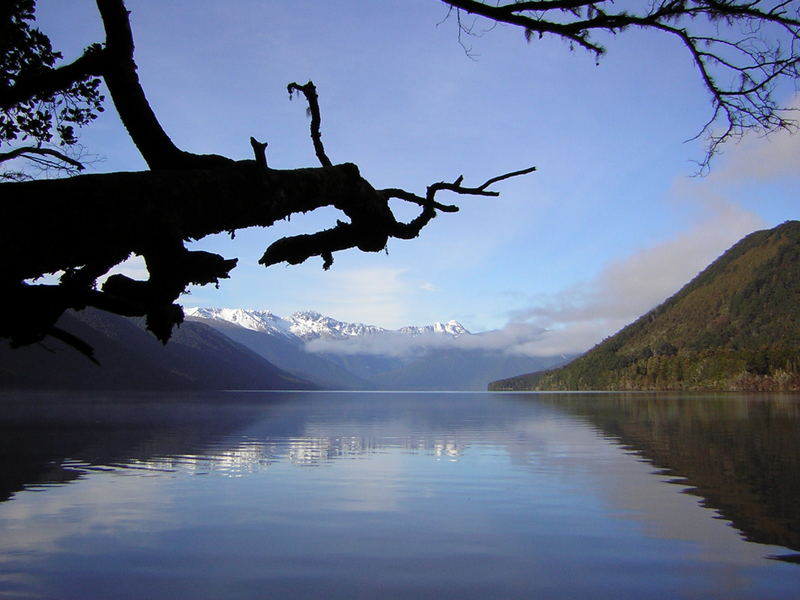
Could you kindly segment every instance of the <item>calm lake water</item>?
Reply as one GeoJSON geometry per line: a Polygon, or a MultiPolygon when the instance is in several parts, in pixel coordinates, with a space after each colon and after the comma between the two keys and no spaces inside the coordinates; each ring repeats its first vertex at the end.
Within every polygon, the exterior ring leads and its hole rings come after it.
{"type": "Polygon", "coordinates": [[[233,393],[191,395],[2,395],[0,404],[0,598],[94,599],[471,598],[800,599],[800,401],[797,396],[429,393],[233,393]]]}

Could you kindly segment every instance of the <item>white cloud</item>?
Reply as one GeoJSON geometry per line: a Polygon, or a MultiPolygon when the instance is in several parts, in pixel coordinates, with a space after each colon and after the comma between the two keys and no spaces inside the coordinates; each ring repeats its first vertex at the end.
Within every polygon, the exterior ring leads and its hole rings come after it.
{"type": "MultiPolygon", "coordinates": [[[[757,216],[734,205],[712,197],[709,191],[704,202],[705,213],[699,223],[672,239],[643,249],[623,259],[612,262],[593,280],[576,285],[557,293],[536,298],[529,308],[513,312],[511,321],[500,329],[456,338],[432,334],[413,337],[394,332],[341,340],[318,339],[306,345],[310,351],[349,354],[380,354],[394,356],[405,356],[439,348],[493,350],[532,356],[547,356],[582,352],[617,331],[671,296],[743,236],[764,227],[764,222],[757,216]]],[[[361,297],[359,301],[349,306],[356,320],[395,316],[409,287],[401,280],[402,270],[370,270],[340,273],[332,292],[325,292],[333,303],[329,312],[348,317],[345,302],[361,297]],[[337,289],[344,295],[337,300],[337,289]]]]}
{"type": "Polygon", "coordinates": [[[408,356],[435,343],[431,336],[423,336],[413,337],[394,331],[390,331],[382,334],[374,334],[343,339],[334,339],[320,338],[306,342],[306,350],[312,352],[329,353],[349,355],[359,354],[397,356],[408,356]]]}
{"type": "Polygon", "coordinates": [[[767,137],[755,138],[749,138],[741,142],[730,158],[718,172],[712,172],[710,178],[714,181],[722,181],[735,182],[745,180],[751,180],[762,182],[784,177],[800,177],[800,135],[790,133],[786,131],[781,131],[767,137]]]}
{"type": "MultiPolygon", "coordinates": [[[[786,177],[800,177],[800,135],[787,130],[781,130],[767,136],[749,136],[733,147],[732,151],[724,156],[719,169],[714,169],[708,179],[712,182],[738,182],[747,180],[763,182],[786,177]]],[[[800,112],[800,94],[796,94],[789,108],[800,112]]],[[[797,119],[797,113],[789,117],[797,119]]]]}
{"type": "Polygon", "coordinates": [[[548,355],[583,351],[615,332],[656,306],[677,291],[703,269],[743,236],[765,225],[760,218],[733,205],[711,200],[708,205],[710,215],[697,225],[673,239],[647,248],[628,257],[611,263],[593,280],[550,296],[541,297],[532,307],[513,313],[514,320],[533,324],[547,330],[541,336],[519,345],[518,350],[530,355],[548,355]]]}
{"type": "Polygon", "coordinates": [[[344,339],[331,339],[319,338],[306,343],[306,349],[313,352],[348,354],[385,355],[398,357],[417,355],[430,350],[446,349],[501,351],[507,353],[527,353],[518,349],[542,334],[542,329],[534,324],[516,322],[510,323],[502,329],[456,337],[431,333],[413,336],[394,331],[344,339]]]}
{"type": "MultiPolygon", "coordinates": [[[[709,177],[698,179],[683,179],[676,181],[672,191],[674,199],[691,202],[699,215],[696,225],[673,239],[644,249],[624,259],[612,262],[593,280],[570,288],[554,295],[539,297],[529,308],[513,313],[512,318],[539,326],[547,330],[542,335],[518,346],[520,352],[536,355],[582,352],[620,329],[662,302],[691,280],[694,276],[745,235],[769,225],[760,217],[726,200],[730,184],[759,183],[800,176],[800,136],[781,131],[766,137],[749,137],[731,148],[709,177]]],[[[800,107],[800,95],[792,102],[795,108],[800,107]]]]}

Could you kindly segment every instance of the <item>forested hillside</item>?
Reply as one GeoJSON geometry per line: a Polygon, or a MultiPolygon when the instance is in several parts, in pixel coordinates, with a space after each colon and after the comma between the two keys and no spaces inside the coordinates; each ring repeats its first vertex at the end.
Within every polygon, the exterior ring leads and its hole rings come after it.
{"type": "Polygon", "coordinates": [[[500,390],[800,390],[800,222],[789,221],[771,230],[755,232],[736,244],[670,299],[565,367],[493,382],[488,389],[500,390]]]}

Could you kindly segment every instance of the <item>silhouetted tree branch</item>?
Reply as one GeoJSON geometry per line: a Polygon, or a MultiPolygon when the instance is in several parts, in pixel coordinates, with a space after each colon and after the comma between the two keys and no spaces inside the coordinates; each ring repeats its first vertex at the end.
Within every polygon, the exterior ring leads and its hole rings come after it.
{"type": "MultiPolygon", "coordinates": [[[[460,177],[453,183],[436,183],[428,187],[425,199],[404,190],[392,189],[376,191],[369,187],[369,202],[351,202],[346,205],[335,205],[350,218],[350,223],[339,221],[335,227],[321,232],[283,238],[270,245],[258,263],[268,266],[282,262],[298,265],[312,256],[323,256],[325,270],[332,264],[332,252],[354,247],[366,252],[376,252],[385,248],[389,238],[412,239],[418,236],[421,230],[436,214],[436,209],[446,212],[456,212],[458,208],[452,205],[443,205],[435,201],[435,193],[444,190],[466,195],[498,196],[497,192],[486,190],[489,185],[508,178],[534,172],[534,167],[495,177],[475,188],[465,188],[460,185],[464,177],[460,177]],[[407,223],[397,221],[387,204],[391,197],[414,203],[424,207],[419,216],[407,223]]],[[[370,185],[364,180],[363,185],[370,185]]]]}
{"type": "Polygon", "coordinates": [[[8,152],[0,153],[0,162],[4,162],[10,160],[21,157],[26,157],[34,161],[41,160],[39,157],[51,157],[59,161],[58,164],[65,163],[77,171],[83,170],[84,166],[81,162],[55,149],[30,146],[20,146],[8,152]]]}
{"type": "MultiPolygon", "coordinates": [[[[177,147],[161,127],[139,82],[133,57],[134,45],[127,12],[122,0],[96,0],[106,33],[105,46],[92,50],[92,57],[103,57],[99,73],[104,78],[120,118],[151,170],[145,172],[86,175],[65,179],[2,184],[0,256],[14,258],[0,263],[0,285],[11,308],[0,315],[0,336],[9,338],[13,345],[30,344],[53,334],[86,354],[88,348],[53,326],[65,309],[92,306],[126,316],[146,316],[147,327],[161,340],[167,341],[174,326],[183,320],[182,309],[174,302],[188,285],[217,283],[228,276],[237,261],[206,252],[188,251],[184,242],[252,226],[267,227],[293,214],[331,205],[341,211],[351,222],[339,222],[333,229],[276,241],[266,250],[260,262],[266,266],[285,261],[294,264],[313,256],[321,256],[326,270],[332,264],[334,251],[355,247],[365,251],[382,251],[390,237],[415,238],[438,209],[452,212],[458,209],[435,202],[436,183],[424,199],[402,189],[376,191],[353,164],[332,164],[321,142],[319,99],[313,83],[288,85],[288,92],[302,92],[308,103],[311,139],[322,167],[287,170],[268,169],[265,152],[267,144],[249,139],[256,160],[236,161],[220,156],[191,154],[177,147]],[[144,282],[121,275],[111,275],[98,290],[96,279],[133,254],[143,256],[150,275],[144,282]],[[389,207],[389,198],[411,199],[424,207],[420,216],[408,223],[397,222],[389,207]],[[43,274],[61,272],[59,284],[47,285],[31,282],[43,274]]],[[[455,184],[440,189],[484,195],[491,181],[472,191],[455,184]]]]}
{"type": "Polygon", "coordinates": [[[316,89],[312,81],[310,81],[303,86],[294,82],[288,84],[287,89],[291,99],[294,92],[299,92],[304,95],[308,103],[308,111],[311,119],[310,128],[312,140],[317,157],[323,167],[333,166],[326,154],[322,143],[320,127],[321,125],[321,118],[316,89]]]}
{"type": "MultiPolygon", "coordinates": [[[[778,104],[774,96],[775,86],[781,80],[796,81],[800,74],[800,3],[794,0],[664,0],[618,5],[609,0],[547,0],[498,3],[473,0],[441,0],[453,9],[522,28],[528,41],[537,36],[553,35],[595,54],[598,59],[607,49],[592,37],[597,32],[620,33],[630,28],[658,31],[675,37],[685,48],[698,71],[702,82],[711,97],[712,115],[696,136],[707,135],[707,153],[699,165],[704,171],[722,143],[732,138],[739,138],[751,129],[766,133],[782,129],[796,129],[796,122],[787,117],[789,108],[778,104]]],[[[473,33],[458,19],[459,35],[473,33]]]]}
{"type": "Polygon", "coordinates": [[[83,55],[72,63],[55,69],[44,69],[31,74],[18,77],[13,85],[7,86],[0,97],[0,110],[6,111],[37,98],[47,97],[62,93],[75,85],[85,81],[93,76],[99,76],[103,73],[104,59],[104,53],[99,44],[93,44],[87,48],[83,55]]]}
{"type": "MultiPolygon", "coordinates": [[[[372,252],[383,250],[390,238],[412,239],[440,212],[455,212],[459,208],[437,201],[439,192],[496,197],[492,184],[534,171],[533,167],[500,175],[474,187],[463,186],[463,178],[429,185],[424,197],[400,188],[374,189],[353,163],[333,165],[322,143],[320,106],[314,83],[289,84],[288,91],[302,93],[308,103],[311,140],[321,167],[286,170],[268,169],[265,144],[250,138],[255,160],[237,161],[218,155],[197,155],[177,147],[158,121],[139,82],[134,57],[134,41],[123,0],[96,0],[107,38],[102,46],[96,43],[70,65],[54,68],[61,55],[51,49],[49,39],[31,26],[34,0],[10,0],[0,6],[0,58],[17,57],[0,63],[0,144],[30,137],[38,142],[5,153],[71,164],[67,153],[41,150],[52,139],[54,125],[61,144],[74,144],[73,126],[87,125],[102,108],[97,76],[103,78],[125,128],[151,170],[142,172],[76,176],[72,178],[0,184],[0,288],[8,308],[0,316],[0,334],[15,345],[30,344],[52,334],[88,353],[87,347],[53,325],[65,309],[92,306],[122,315],[146,317],[147,327],[164,342],[184,315],[175,301],[190,284],[215,284],[230,273],[237,260],[186,249],[186,241],[249,227],[267,227],[293,214],[331,205],[346,217],[328,230],[277,240],[266,249],[259,263],[267,266],[282,262],[296,264],[318,255],[328,269],[336,251],[351,248],[372,252]],[[150,278],[141,281],[117,274],[98,287],[96,280],[133,253],[144,257],[150,278]],[[406,223],[397,220],[388,205],[393,198],[421,206],[420,215],[406,223]],[[43,274],[61,272],[58,284],[47,285],[34,282],[43,274]],[[47,110],[37,114],[33,104],[46,106],[47,110]]],[[[556,35],[599,56],[605,50],[590,35],[597,31],[617,33],[631,26],[675,35],[689,51],[712,98],[714,117],[703,130],[709,130],[720,115],[727,119],[727,130],[712,134],[708,159],[722,141],[756,126],[766,130],[791,126],[771,97],[777,81],[798,76],[798,25],[796,1],[768,3],[760,0],[678,0],[643,3],[640,13],[610,10],[614,3],[599,1],[545,0],[497,5],[469,0],[444,0],[452,9],[521,27],[529,39],[534,35],[556,35]],[[776,28],[784,45],[771,43],[762,27],[776,28]],[[731,28],[750,28],[738,36],[729,35],[731,28]],[[733,72],[739,79],[729,81],[719,74],[733,72]],[[698,23],[719,26],[689,29],[698,23]]]]}
{"type": "Polygon", "coordinates": [[[151,169],[199,168],[230,163],[230,159],[214,155],[197,155],[180,150],[171,140],[158,121],[140,84],[133,56],[134,44],[127,11],[122,0],[96,0],[106,33],[104,78],[115,107],[133,142],[151,169]]]}
{"type": "Polygon", "coordinates": [[[37,172],[73,174],[82,166],[77,159],[75,129],[91,122],[102,109],[102,97],[98,90],[100,81],[96,76],[102,72],[104,63],[103,49],[97,44],[93,44],[73,63],[55,69],[55,62],[63,56],[51,47],[49,38],[30,25],[34,15],[34,0],[7,0],[0,5],[0,146],[9,145],[12,150],[0,153],[0,162],[8,162],[0,172],[0,180],[27,180],[35,177],[25,168],[31,164],[37,172]]]}

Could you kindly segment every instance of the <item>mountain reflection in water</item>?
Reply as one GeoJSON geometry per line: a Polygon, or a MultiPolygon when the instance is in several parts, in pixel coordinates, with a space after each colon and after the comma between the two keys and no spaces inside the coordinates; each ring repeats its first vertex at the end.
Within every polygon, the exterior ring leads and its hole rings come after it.
{"type": "Polygon", "coordinates": [[[93,598],[93,578],[100,573],[115,598],[379,597],[546,598],[783,598],[800,583],[800,567],[762,559],[770,554],[789,562],[800,549],[800,403],[797,397],[726,395],[614,394],[242,393],[209,394],[0,394],[0,500],[0,559],[0,597],[93,598]],[[704,508],[668,480],[700,498],[704,508]]]}
{"type": "MultiPolygon", "coordinates": [[[[337,431],[308,435],[315,425],[304,421],[308,414],[285,409],[292,395],[269,394],[266,402],[244,394],[202,394],[161,396],[117,393],[106,397],[91,394],[66,397],[44,394],[5,397],[4,414],[0,422],[0,456],[14,460],[4,461],[0,473],[0,500],[25,487],[62,483],[80,478],[85,471],[104,467],[218,473],[235,476],[255,471],[281,460],[314,467],[334,458],[375,453],[387,446],[457,458],[461,447],[471,444],[469,422],[449,423],[446,409],[419,406],[413,395],[409,395],[405,415],[412,418],[411,430],[368,438],[360,434],[366,424],[397,416],[389,412],[381,415],[381,405],[368,404],[340,416],[337,431]],[[454,433],[459,438],[438,435],[436,430],[454,433]],[[283,406],[274,420],[271,407],[283,406]]],[[[662,469],[734,524],[749,541],[784,546],[800,552],[800,403],[797,396],[765,395],[568,394],[516,395],[519,401],[543,403],[576,415],[662,469]]],[[[482,412],[480,438],[486,438],[486,429],[502,428],[507,416],[482,412]]]]}
{"type": "MultiPolygon", "coordinates": [[[[676,478],[676,482],[687,487],[687,492],[701,497],[703,505],[717,511],[739,529],[747,541],[784,546],[800,552],[800,398],[796,395],[765,394],[673,395],[663,394],[609,394],[597,395],[575,394],[540,395],[537,400],[567,411],[586,420],[603,432],[676,478]]],[[[800,562],[797,554],[785,559],[800,562]]]]}
{"type": "MultiPolygon", "coordinates": [[[[458,442],[446,435],[437,437],[436,430],[464,433],[459,423],[449,423],[448,410],[420,403],[410,395],[403,413],[411,418],[413,432],[398,431],[396,435],[376,432],[377,437],[362,435],[372,422],[384,422],[397,416],[392,408],[374,403],[367,394],[360,405],[349,402],[350,410],[340,415],[336,406],[324,410],[335,419],[334,431],[313,435],[315,423],[305,411],[294,410],[290,403],[299,401],[304,394],[280,393],[210,393],[172,394],[115,392],[78,394],[41,393],[0,395],[0,501],[8,499],[15,492],[37,486],[57,485],[80,479],[84,474],[101,469],[134,469],[237,476],[260,470],[279,460],[302,466],[318,466],[335,458],[370,454],[388,446],[440,456],[458,456],[461,445],[470,443],[469,438],[458,442]]],[[[502,428],[505,417],[498,415],[493,426],[502,428]]]]}

